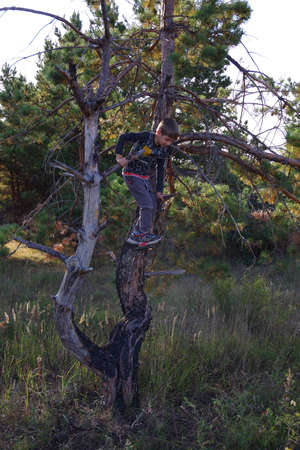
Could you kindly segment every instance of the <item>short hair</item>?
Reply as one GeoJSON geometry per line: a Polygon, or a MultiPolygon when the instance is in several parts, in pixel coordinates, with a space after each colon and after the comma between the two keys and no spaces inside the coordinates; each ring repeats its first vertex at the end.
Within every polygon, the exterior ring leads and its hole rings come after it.
{"type": "Polygon", "coordinates": [[[179,130],[178,125],[175,119],[169,117],[164,119],[158,124],[157,131],[160,130],[161,134],[162,134],[171,138],[175,140],[178,139],[179,135],[179,130]]]}

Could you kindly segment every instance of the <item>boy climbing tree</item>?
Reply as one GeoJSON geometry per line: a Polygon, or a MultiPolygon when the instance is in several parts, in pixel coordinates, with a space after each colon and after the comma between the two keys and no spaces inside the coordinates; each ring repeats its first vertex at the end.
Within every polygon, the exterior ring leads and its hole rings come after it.
{"type": "Polygon", "coordinates": [[[122,174],[126,185],[136,201],[139,208],[139,216],[130,233],[127,242],[141,247],[158,243],[161,239],[161,237],[152,233],[152,226],[156,211],[157,205],[157,199],[164,201],[163,191],[163,187],[165,172],[165,162],[169,155],[169,146],[178,138],[179,134],[178,126],[176,122],[173,118],[166,118],[159,123],[155,133],[146,131],[135,133],[132,132],[123,134],[119,137],[116,149],[116,161],[123,167],[122,174]],[[130,153],[130,158],[123,157],[123,151],[124,145],[129,142],[134,144],[130,153]],[[153,191],[150,181],[150,177],[154,174],[156,169],[156,189],[153,191]]]}

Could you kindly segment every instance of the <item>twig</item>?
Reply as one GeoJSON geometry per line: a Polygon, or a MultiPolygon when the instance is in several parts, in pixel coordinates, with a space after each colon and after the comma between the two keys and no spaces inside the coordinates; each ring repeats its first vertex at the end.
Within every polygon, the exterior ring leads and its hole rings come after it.
{"type": "Polygon", "coordinates": [[[51,248],[41,244],[36,243],[14,236],[13,239],[18,242],[27,246],[27,247],[35,249],[43,252],[55,257],[59,259],[65,263],[68,258],[63,254],[51,248]]]}
{"type": "Polygon", "coordinates": [[[220,142],[232,146],[239,148],[252,155],[259,159],[265,159],[298,168],[300,168],[300,159],[291,159],[275,153],[271,153],[264,151],[259,150],[246,142],[240,139],[227,136],[215,133],[189,133],[191,134],[182,135],[178,142],[178,143],[186,141],[201,140],[206,140],[220,142]]]}
{"type": "Polygon", "coordinates": [[[93,183],[93,178],[88,178],[90,177],[85,176],[81,173],[75,169],[63,163],[58,161],[55,161],[49,164],[51,165],[49,166],[63,170],[65,175],[71,176],[75,176],[77,178],[82,182],[87,183],[93,183]]]}
{"type": "Polygon", "coordinates": [[[98,45],[102,42],[98,39],[94,39],[88,36],[83,33],[70,22],[64,18],[60,16],[50,13],[44,11],[31,9],[27,8],[19,7],[11,6],[13,7],[6,7],[0,8],[0,11],[20,11],[32,13],[46,16],[51,17],[61,22],[62,22],[69,27],[74,31],[82,38],[86,41],[98,45]]]}
{"type": "MultiPolygon", "coordinates": [[[[250,244],[249,244],[247,240],[242,234],[237,223],[236,222],[231,212],[223,198],[219,192],[215,185],[212,181],[204,172],[201,168],[191,156],[187,155],[187,153],[179,149],[178,150],[178,151],[187,157],[195,166],[204,180],[209,183],[210,186],[212,187],[216,194],[219,199],[223,205],[224,208],[229,215],[241,240],[248,243],[250,249],[252,250],[250,244]]],[[[253,252],[254,251],[252,251],[253,255],[254,256],[255,256],[253,252]]]]}
{"type": "MultiPolygon", "coordinates": [[[[243,73],[253,82],[256,82],[261,84],[265,87],[275,96],[287,106],[299,117],[300,115],[299,111],[295,108],[292,105],[287,99],[278,94],[279,93],[262,79],[258,78],[254,75],[253,74],[254,72],[246,69],[240,65],[237,61],[228,54],[226,57],[229,61],[233,64],[243,73]]],[[[260,75],[265,77],[272,81],[272,79],[261,72],[259,72],[260,75]]]]}

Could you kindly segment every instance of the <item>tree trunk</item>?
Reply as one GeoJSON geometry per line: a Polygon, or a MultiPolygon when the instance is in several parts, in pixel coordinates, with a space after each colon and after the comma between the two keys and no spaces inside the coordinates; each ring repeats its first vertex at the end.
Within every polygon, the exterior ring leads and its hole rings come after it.
{"type": "MultiPolygon", "coordinates": [[[[84,156],[82,172],[70,171],[82,181],[84,195],[84,205],[82,227],[78,234],[78,246],[75,254],[66,259],[66,269],[63,280],[55,299],[55,325],[64,347],[73,353],[77,359],[99,375],[103,376],[106,383],[106,405],[112,405],[116,402],[120,405],[128,405],[138,402],[138,377],[139,355],[142,343],[151,321],[151,310],[144,291],[145,271],[147,251],[124,243],[117,268],[116,284],[124,316],[111,332],[109,342],[100,348],[83,334],[74,322],[73,315],[73,305],[84,274],[91,270],[90,265],[99,230],[100,190],[101,177],[98,170],[97,142],[98,136],[98,123],[101,106],[109,92],[110,74],[109,66],[110,48],[110,35],[104,0],[101,0],[102,11],[105,28],[105,38],[102,44],[102,66],[98,89],[96,93],[85,91],[78,84],[75,64],[69,63],[69,72],[62,71],[72,87],[75,97],[84,115],[84,156]]],[[[174,46],[174,40],[171,35],[172,31],[173,0],[162,0],[163,17],[161,21],[162,43],[162,53],[161,100],[157,108],[156,119],[161,120],[169,111],[172,103],[168,91],[168,86],[172,80],[173,70],[169,56],[174,46]]]]}
{"type": "Polygon", "coordinates": [[[147,250],[141,250],[124,242],[118,266],[116,282],[124,317],[111,333],[110,340],[110,345],[114,345],[117,350],[116,358],[118,363],[118,371],[119,383],[117,387],[117,398],[128,405],[133,403],[137,405],[139,400],[138,387],[138,376],[139,354],[146,332],[150,326],[151,318],[151,308],[147,301],[147,298],[144,292],[145,265],[147,250]]]}
{"type": "Polygon", "coordinates": [[[89,352],[89,348],[85,348],[85,344],[82,340],[83,336],[79,331],[73,321],[73,304],[77,293],[82,281],[82,276],[90,270],[89,266],[96,242],[98,231],[100,199],[100,176],[98,170],[98,161],[97,154],[95,150],[95,144],[98,133],[98,113],[96,112],[85,118],[85,149],[83,175],[87,182],[83,183],[84,197],[84,206],[82,227],[78,235],[79,243],[75,254],[70,257],[66,262],[66,271],[61,286],[55,298],[56,305],[55,312],[55,322],[56,328],[64,346],[74,354],[81,362],[98,371],[100,367],[94,367],[93,361],[93,357],[89,352]]]}
{"type": "MultiPolygon", "coordinates": [[[[115,343],[116,347],[121,347],[118,353],[119,363],[118,367],[119,375],[119,385],[117,389],[117,398],[121,398],[126,404],[138,401],[138,365],[140,348],[151,321],[151,309],[144,291],[145,271],[147,260],[147,250],[143,250],[125,243],[122,248],[117,273],[117,287],[124,316],[123,320],[117,325],[111,334],[111,344],[115,343]]],[[[172,104],[168,85],[173,83],[173,66],[169,56],[174,49],[174,39],[172,27],[173,21],[174,0],[162,0],[161,36],[162,62],[160,92],[154,116],[154,126],[156,127],[161,119],[169,115],[172,104]]],[[[156,185],[155,180],[151,179],[152,186],[156,185]]]]}
{"type": "Polygon", "coordinates": [[[174,12],[174,0],[161,0],[161,11],[162,11],[160,23],[161,60],[161,73],[159,94],[154,116],[154,130],[160,121],[170,115],[173,101],[173,90],[171,86],[174,82],[174,73],[173,64],[171,60],[171,55],[174,51],[175,47],[174,38],[175,38],[173,18],[174,12]]]}
{"type": "Polygon", "coordinates": [[[117,272],[117,287],[124,316],[111,333],[109,343],[100,348],[88,339],[79,329],[73,319],[73,304],[84,274],[90,271],[89,267],[97,238],[99,225],[100,187],[100,178],[95,144],[98,134],[98,112],[85,118],[85,148],[83,178],[88,181],[83,183],[84,197],[84,206],[82,227],[79,233],[79,243],[75,254],[66,260],[66,271],[61,286],[55,298],[55,323],[57,331],[65,348],[72,352],[80,361],[99,375],[103,375],[106,382],[106,400],[108,405],[113,405],[117,399],[119,405],[124,404],[128,405],[138,400],[138,392],[137,377],[139,352],[146,332],[149,327],[151,319],[151,309],[147,303],[147,299],[143,289],[146,250],[139,250],[125,243],[122,250],[117,272]]]}

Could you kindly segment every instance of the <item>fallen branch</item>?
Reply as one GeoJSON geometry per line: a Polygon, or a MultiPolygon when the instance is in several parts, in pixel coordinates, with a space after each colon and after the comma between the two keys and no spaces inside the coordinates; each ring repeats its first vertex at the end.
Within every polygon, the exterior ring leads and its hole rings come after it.
{"type": "Polygon", "coordinates": [[[145,272],[145,276],[146,278],[154,276],[174,275],[182,275],[186,273],[186,270],[184,269],[180,269],[176,270],[169,270],[150,272],[145,272]]]}

